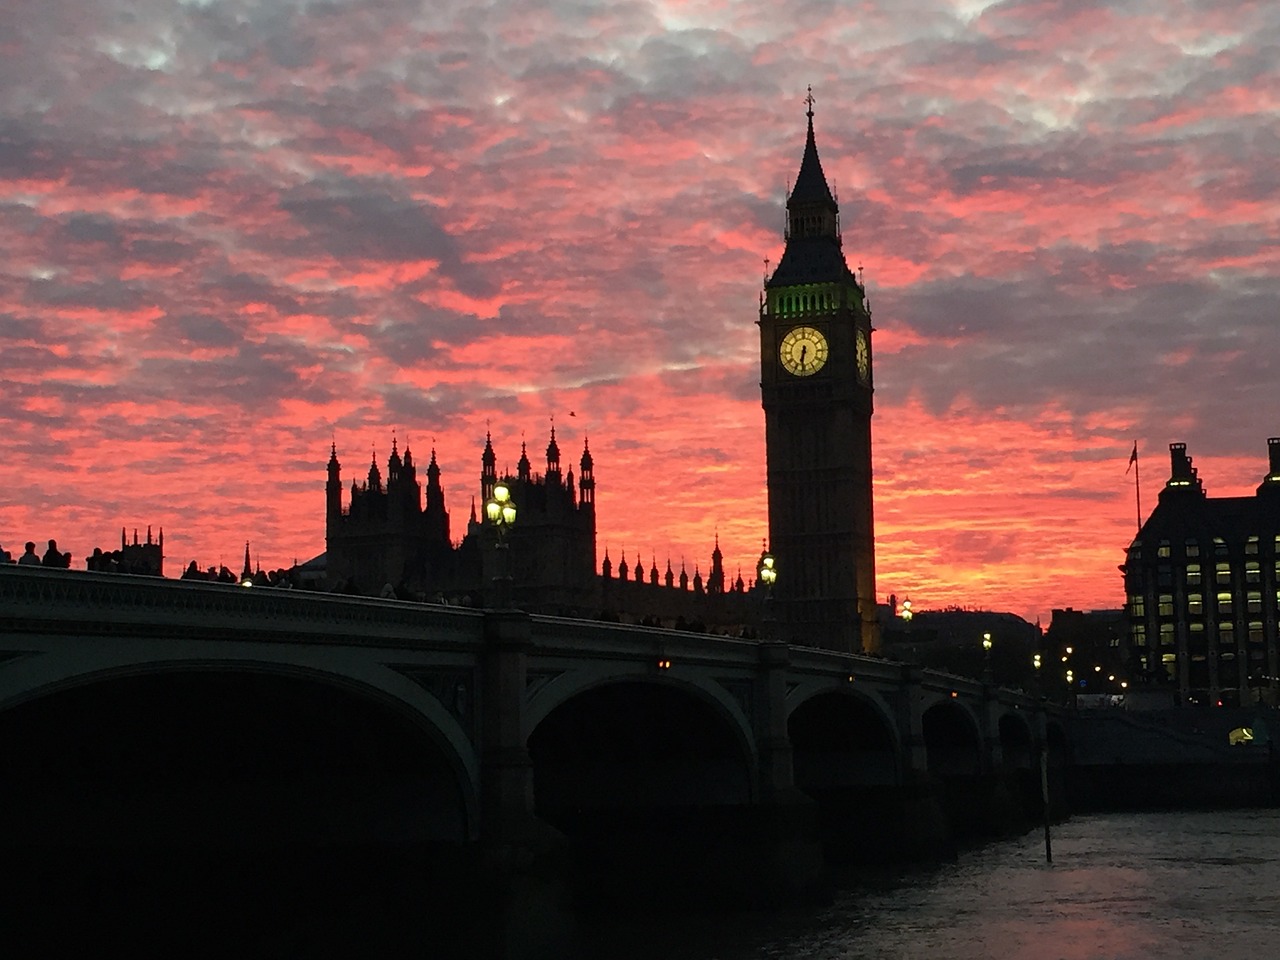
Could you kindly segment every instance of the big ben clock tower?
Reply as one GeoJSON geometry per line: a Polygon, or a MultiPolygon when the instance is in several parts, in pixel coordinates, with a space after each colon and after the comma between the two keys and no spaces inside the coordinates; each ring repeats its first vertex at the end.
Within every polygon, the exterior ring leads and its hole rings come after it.
{"type": "Polygon", "coordinates": [[[872,654],[879,649],[875,588],[871,453],[872,382],[871,323],[863,288],[843,257],[837,202],[829,188],[815,146],[812,97],[807,97],[808,133],[800,169],[787,202],[787,228],[784,254],[762,292],[760,311],[762,401],[765,414],[770,547],[779,571],[773,602],[777,630],[788,642],[872,654]]]}

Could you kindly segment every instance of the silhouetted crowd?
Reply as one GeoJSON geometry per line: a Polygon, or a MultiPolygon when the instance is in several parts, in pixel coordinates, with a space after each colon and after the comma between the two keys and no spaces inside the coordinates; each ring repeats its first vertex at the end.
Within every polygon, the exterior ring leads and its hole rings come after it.
{"type": "Polygon", "coordinates": [[[202,571],[196,561],[192,559],[181,575],[181,579],[234,584],[248,582],[255,586],[268,586],[286,589],[294,588],[293,573],[290,569],[281,569],[266,571],[259,569],[253,572],[245,571],[238,576],[225,565],[209,567],[202,571]]]}
{"type": "Polygon", "coordinates": [[[122,573],[145,575],[156,575],[156,571],[147,562],[136,560],[129,560],[119,551],[104,552],[101,548],[95,547],[92,554],[86,560],[86,569],[95,572],[122,573]]]}
{"type": "Polygon", "coordinates": [[[16,563],[22,565],[41,565],[46,567],[63,568],[70,568],[71,562],[71,554],[60,552],[55,539],[50,539],[46,550],[43,556],[37,553],[36,544],[33,540],[26,542],[24,552],[15,560],[9,552],[0,547],[0,562],[5,564],[16,563]]]}

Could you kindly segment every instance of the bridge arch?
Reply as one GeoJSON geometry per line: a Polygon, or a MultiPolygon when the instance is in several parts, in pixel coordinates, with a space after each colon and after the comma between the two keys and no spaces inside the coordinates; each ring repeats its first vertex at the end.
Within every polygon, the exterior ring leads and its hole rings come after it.
{"type": "Polygon", "coordinates": [[[794,778],[797,787],[811,795],[850,789],[898,785],[902,782],[904,766],[899,734],[894,718],[883,702],[869,692],[850,684],[834,684],[816,690],[789,708],[787,720],[788,737],[791,743],[794,778]]]}
{"type": "Polygon", "coordinates": [[[698,684],[640,674],[580,684],[568,695],[567,685],[542,702],[529,718],[539,717],[526,740],[534,770],[535,808],[553,823],[564,818],[569,808],[604,810],[750,804],[757,793],[754,743],[745,732],[740,716],[698,684]]]}
{"type": "Polygon", "coordinates": [[[1011,770],[1028,770],[1032,768],[1035,758],[1035,737],[1031,722],[1022,711],[1011,710],[1001,714],[996,722],[1001,751],[1001,759],[1005,768],[1011,770]]]}
{"type": "MultiPolygon", "coordinates": [[[[289,825],[267,818],[269,802],[248,781],[294,774],[292,786],[301,789],[308,763],[332,776],[320,794],[298,793],[298,800],[306,805],[347,776],[349,785],[362,773],[401,792],[399,813],[365,811],[386,830],[417,842],[462,843],[478,836],[479,810],[472,752],[454,719],[426,691],[392,671],[374,681],[295,662],[204,657],[137,660],[95,657],[77,669],[73,658],[44,654],[30,657],[24,671],[6,670],[0,692],[0,749],[10,763],[38,764],[41,742],[49,755],[77,757],[86,774],[108,777],[124,795],[151,789],[151,804],[168,777],[186,776],[201,798],[192,808],[216,818],[217,770],[227,773],[222,815],[244,802],[237,816],[256,816],[261,830],[281,829],[296,842],[339,828],[330,816],[307,824],[301,814],[289,825]],[[166,756],[179,765],[171,770],[161,765],[166,756]],[[74,731],[66,718],[77,718],[74,731]]],[[[343,828],[355,831],[349,839],[372,843],[378,838],[362,831],[354,804],[343,828]]],[[[85,820],[80,828],[86,839],[110,835],[110,830],[85,820]]],[[[206,843],[219,843],[218,830],[207,820],[199,828],[206,843]]],[[[221,841],[240,842],[246,825],[243,821],[221,841]]],[[[196,821],[177,817],[174,830],[196,821]]]]}
{"type": "Polygon", "coordinates": [[[930,775],[942,780],[981,775],[984,768],[983,741],[980,726],[972,712],[953,698],[939,699],[922,714],[922,729],[926,751],[927,767],[930,775]]]}

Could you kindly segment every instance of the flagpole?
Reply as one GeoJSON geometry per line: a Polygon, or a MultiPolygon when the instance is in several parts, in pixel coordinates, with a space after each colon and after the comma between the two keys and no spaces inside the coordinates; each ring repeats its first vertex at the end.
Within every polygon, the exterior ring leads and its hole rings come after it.
{"type": "Polygon", "coordinates": [[[1142,517],[1140,491],[1140,468],[1137,451],[1137,445],[1135,440],[1133,456],[1133,461],[1135,476],[1136,508],[1137,510],[1137,528],[1140,533],[1142,523],[1142,517]]]}

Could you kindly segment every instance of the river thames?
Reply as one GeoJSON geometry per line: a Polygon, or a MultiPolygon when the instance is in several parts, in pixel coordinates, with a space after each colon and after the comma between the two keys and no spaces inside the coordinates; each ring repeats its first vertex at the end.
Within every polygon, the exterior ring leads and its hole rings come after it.
{"type": "Polygon", "coordinates": [[[827,907],[695,919],[661,914],[588,932],[588,955],[631,960],[986,960],[1250,960],[1280,956],[1280,809],[1080,815],[1053,828],[1053,864],[1045,864],[1042,832],[963,851],[953,864],[843,885],[827,907]]]}

